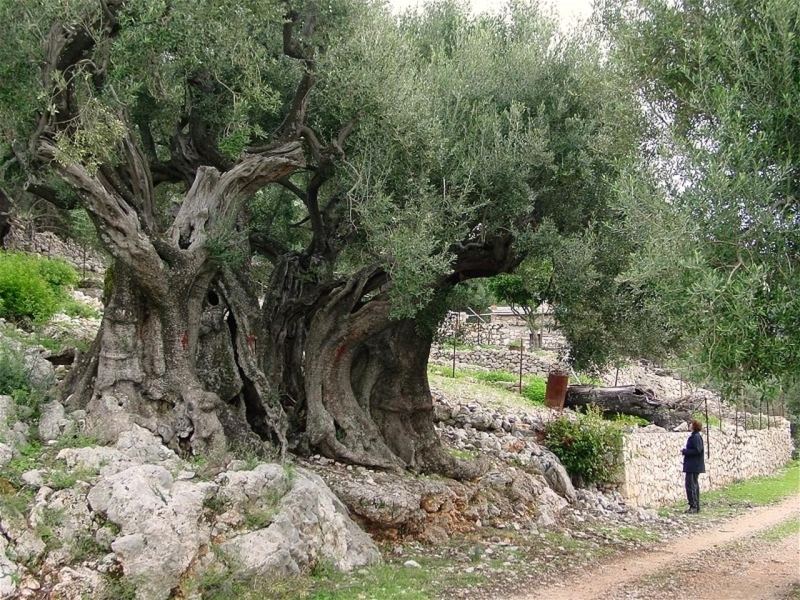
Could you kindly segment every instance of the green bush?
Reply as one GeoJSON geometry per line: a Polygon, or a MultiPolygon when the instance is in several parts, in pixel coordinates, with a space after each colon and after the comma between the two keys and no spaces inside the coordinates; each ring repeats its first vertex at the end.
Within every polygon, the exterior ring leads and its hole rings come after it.
{"type": "Polygon", "coordinates": [[[545,444],[560,460],[574,480],[582,484],[612,481],[619,465],[619,458],[622,447],[622,427],[617,423],[603,419],[601,411],[595,407],[589,407],[586,414],[579,415],[576,420],[570,420],[564,415],[546,425],[545,444]]]}
{"type": "Polygon", "coordinates": [[[0,395],[11,395],[21,390],[28,391],[29,387],[27,370],[25,366],[22,354],[7,345],[0,343],[0,395]]]}
{"type": "Polygon", "coordinates": [[[78,281],[77,274],[71,266],[60,260],[47,259],[28,254],[13,252],[0,252],[0,317],[17,320],[24,319],[43,321],[50,317],[67,299],[67,289],[78,281]]]}
{"type": "Polygon", "coordinates": [[[543,405],[545,403],[546,389],[546,379],[539,377],[528,377],[526,385],[523,386],[522,391],[523,396],[531,402],[535,404],[543,405]]]}
{"type": "Polygon", "coordinates": [[[473,375],[475,379],[482,381],[491,383],[504,382],[513,382],[517,380],[517,377],[508,372],[502,371],[478,371],[473,375]]]}
{"type": "Polygon", "coordinates": [[[39,275],[45,280],[50,288],[57,294],[66,294],[67,290],[76,285],[79,280],[78,274],[74,268],[63,260],[29,256],[27,258],[33,258],[39,275]]]}

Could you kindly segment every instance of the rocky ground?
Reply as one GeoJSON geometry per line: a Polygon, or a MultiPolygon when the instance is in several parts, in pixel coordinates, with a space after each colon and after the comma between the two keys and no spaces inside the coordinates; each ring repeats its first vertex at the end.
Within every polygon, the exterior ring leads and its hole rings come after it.
{"type": "MultiPolygon", "coordinates": [[[[635,551],[689,532],[700,525],[694,520],[628,506],[613,489],[575,489],[558,459],[542,445],[544,427],[557,413],[526,402],[520,395],[496,386],[432,376],[436,427],[447,450],[457,459],[481,462],[484,475],[473,481],[457,481],[435,476],[389,473],[341,464],[316,456],[281,465],[253,457],[209,457],[186,461],[141,427],[125,433],[114,446],[102,446],[80,433],[84,414],[50,400],[37,407],[21,405],[6,395],[0,401],[0,598],[221,598],[258,597],[303,598],[323,584],[335,598],[361,597],[354,591],[381,572],[391,589],[414,588],[442,598],[495,598],[552,580],[618,552],[635,551]],[[301,575],[313,570],[319,575],[313,584],[301,575]],[[349,571],[351,575],[333,576],[337,570],[349,571]],[[382,560],[386,567],[368,567],[382,560]]],[[[70,361],[69,347],[86,347],[94,337],[102,308],[96,287],[76,291],[73,298],[87,307],[84,316],[57,315],[47,325],[28,332],[0,322],[0,344],[22,355],[32,384],[42,390],[64,377],[70,361]]],[[[669,393],[676,379],[647,371],[630,376],[649,377],[669,393]]],[[[102,274],[102,263],[90,264],[93,275],[102,274]]]]}

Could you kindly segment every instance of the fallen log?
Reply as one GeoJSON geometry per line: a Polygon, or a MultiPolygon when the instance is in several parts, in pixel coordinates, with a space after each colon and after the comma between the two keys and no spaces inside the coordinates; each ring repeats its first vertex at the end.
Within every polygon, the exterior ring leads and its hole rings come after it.
{"type": "Polygon", "coordinates": [[[666,429],[671,429],[678,425],[691,419],[692,413],[686,409],[667,402],[657,400],[653,391],[634,386],[600,387],[585,385],[575,385],[568,388],[565,401],[565,407],[578,408],[596,405],[605,415],[610,416],[617,413],[636,416],[666,429]]]}

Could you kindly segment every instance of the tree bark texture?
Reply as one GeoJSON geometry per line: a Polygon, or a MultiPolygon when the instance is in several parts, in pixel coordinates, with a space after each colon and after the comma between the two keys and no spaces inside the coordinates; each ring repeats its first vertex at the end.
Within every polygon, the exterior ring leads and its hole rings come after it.
{"type": "Polygon", "coordinates": [[[657,400],[651,391],[633,386],[607,387],[581,386],[570,386],[567,391],[565,406],[571,408],[579,408],[595,405],[608,415],[612,415],[617,413],[630,415],[642,418],[658,426],[670,429],[681,423],[691,419],[691,413],[684,409],[679,409],[671,404],[657,400]]]}

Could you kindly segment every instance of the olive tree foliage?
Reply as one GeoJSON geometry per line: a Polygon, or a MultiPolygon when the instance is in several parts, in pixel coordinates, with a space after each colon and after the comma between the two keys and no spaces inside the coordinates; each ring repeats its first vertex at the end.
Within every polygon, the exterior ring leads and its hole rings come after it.
{"type": "Polygon", "coordinates": [[[536,257],[529,258],[521,263],[513,274],[501,274],[491,278],[488,282],[489,289],[497,301],[507,304],[516,315],[523,319],[528,327],[531,341],[537,332],[538,311],[548,295],[553,277],[552,262],[546,258],[536,257]]]}
{"type": "Polygon", "coordinates": [[[634,270],[637,281],[648,281],[679,327],[692,364],[701,375],[719,383],[727,394],[736,396],[744,384],[754,384],[767,391],[789,385],[798,372],[800,349],[800,146],[800,5],[790,0],[722,1],[710,2],[647,0],[607,2],[602,13],[613,47],[613,56],[627,67],[654,127],[642,180],[630,179],[622,190],[633,222],[656,222],[664,229],[639,227],[645,247],[634,270]]]}
{"type": "Polygon", "coordinates": [[[156,432],[170,445],[194,452],[218,452],[239,443],[274,442],[282,451],[319,452],[339,460],[385,468],[414,468],[458,474],[435,434],[425,366],[433,328],[459,283],[512,270],[536,248],[537,234],[544,228],[554,236],[576,236],[607,216],[620,164],[636,139],[637,113],[592,39],[565,38],[535,4],[513,3],[500,16],[472,16],[464,4],[443,1],[397,19],[380,3],[344,0],[329,3],[123,0],[64,2],[0,2],[2,37],[21,41],[0,59],[0,113],[12,172],[28,191],[46,195],[59,180],[88,212],[115,264],[108,305],[97,341],[68,383],[69,401],[84,408],[101,431],[109,436],[135,422],[156,432]]]}

